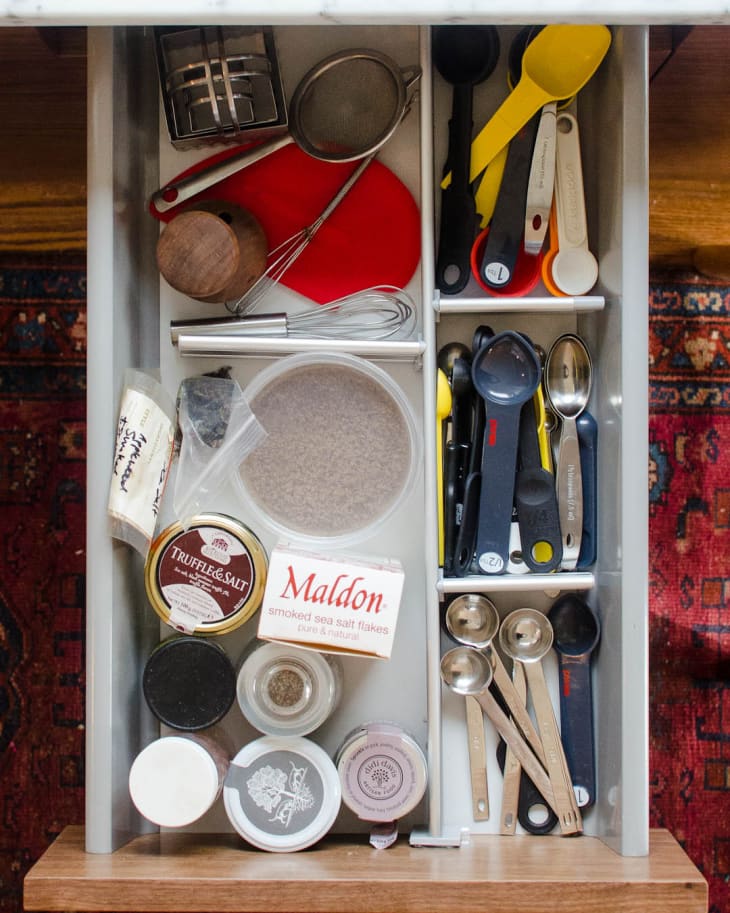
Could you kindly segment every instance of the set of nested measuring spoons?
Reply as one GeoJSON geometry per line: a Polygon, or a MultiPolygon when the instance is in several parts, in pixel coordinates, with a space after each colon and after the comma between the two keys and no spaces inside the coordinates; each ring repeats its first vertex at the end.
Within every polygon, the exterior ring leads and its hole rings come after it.
{"type": "MultiPolygon", "coordinates": [[[[446,611],[445,624],[450,635],[459,645],[446,651],[441,660],[441,676],[445,686],[471,703],[476,701],[507,745],[499,832],[506,835],[515,834],[522,770],[554,815],[563,835],[581,834],[583,829],[580,806],[587,807],[595,800],[595,780],[589,658],[598,641],[601,629],[595,612],[580,598],[569,594],[557,601],[549,613],[555,619],[555,630],[548,616],[532,608],[516,609],[501,621],[495,605],[481,594],[464,594],[451,601],[446,611]],[[574,689],[579,705],[561,705],[561,713],[572,725],[574,751],[569,765],[547,684],[542,661],[553,646],[557,634],[556,647],[563,663],[568,661],[581,677],[581,687],[574,689]],[[514,663],[511,677],[493,643],[497,635],[502,652],[514,663]],[[535,724],[527,709],[528,693],[533,702],[535,724]],[[584,732],[576,738],[576,720],[584,732]]],[[[470,760],[476,751],[474,728],[469,729],[470,760]]]]}

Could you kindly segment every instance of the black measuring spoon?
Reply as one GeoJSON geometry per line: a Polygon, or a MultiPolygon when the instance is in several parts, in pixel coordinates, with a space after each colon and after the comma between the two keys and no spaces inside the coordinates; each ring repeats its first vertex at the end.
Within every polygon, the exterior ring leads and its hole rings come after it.
{"type": "Polygon", "coordinates": [[[476,559],[480,572],[486,574],[502,574],[507,566],[515,480],[520,413],[522,405],[532,397],[540,382],[541,366],[533,347],[518,332],[504,331],[493,336],[473,357],[472,376],[475,389],[484,400],[486,412],[485,431],[483,440],[478,528],[476,546],[476,559]]]}
{"type": "Polygon", "coordinates": [[[520,416],[518,472],[516,477],[514,498],[520,534],[520,542],[522,559],[531,571],[541,573],[550,573],[560,568],[563,554],[558,505],[554,475],[543,467],[539,447],[536,412],[533,399],[523,405],[520,416]]]}
{"type": "Polygon", "coordinates": [[[597,615],[581,597],[574,593],[566,593],[554,603],[548,614],[554,633],[553,646],[558,655],[561,733],[561,738],[578,806],[582,808],[590,807],[595,801],[595,758],[590,657],[600,638],[600,624],[597,615]]]}
{"type": "Polygon", "coordinates": [[[500,47],[497,29],[493,26],[447,25],[432,27],[432,59],[441,76],[453,86],[452,112],[449,127],[447,170],[451,170],[451,183],[442,192],[438,251],[436,267],[436,284],[444,294],[456,294],[466,286],[470,277],[470,254],[477,225],[476,206],[469,178],[471,155],[473,95],[473,88],[491,75],[498,61],[500,47]]]}
{"type": "MultiPolygon", "coordinates": [[[[501,289],[508,285],[513,278],[518,256],[522,247],[529,177],[534,147],[540,121],[540,111],[526,122],[510,141],[504,171],[479,269],[483,281],[492,288],[501,289]]],[[[509,54],[509,74],[511,87],[518,84],[522,74],[522,59],[527,46],[540,29],[529,25],[520,31],[511,44],[509,54]]]]}

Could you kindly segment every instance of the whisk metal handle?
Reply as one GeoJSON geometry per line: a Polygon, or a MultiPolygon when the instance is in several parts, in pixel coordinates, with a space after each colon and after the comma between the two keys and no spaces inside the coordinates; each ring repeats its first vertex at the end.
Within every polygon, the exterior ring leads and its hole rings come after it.
{"type": "Polygon", "coordinates": [[[177,345],[181,335],[205,335],[232,334],[286,336],[288,331],[287,315],[283,313],[266,314],[224,318],[207,318],[188,320],[171,320],[170,325],[170,332],[172,344],[177,345]]]}

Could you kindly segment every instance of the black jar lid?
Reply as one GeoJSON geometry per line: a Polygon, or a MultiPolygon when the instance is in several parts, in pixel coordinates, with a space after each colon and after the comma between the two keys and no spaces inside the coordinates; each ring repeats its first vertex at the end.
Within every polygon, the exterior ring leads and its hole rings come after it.
{"type": "Polygon", "coordinates": [[[235,698],[236,688],[236,676],[233,666],[224,649],[214,642],[193,636],[170,637],[158,645],[147,660],[142,679],[144,697],[152,713],[163,723],[175,729],[189,731],[204,729],[220,721],[230,708],[235,698]]]}

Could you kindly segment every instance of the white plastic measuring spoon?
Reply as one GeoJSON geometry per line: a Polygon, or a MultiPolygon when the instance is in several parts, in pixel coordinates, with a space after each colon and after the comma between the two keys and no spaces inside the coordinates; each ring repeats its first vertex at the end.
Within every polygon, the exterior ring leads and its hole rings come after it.
{"type": "Polygon", "coordinates": [[[575,116],[568,112],[560,112],[557,117],[555,200],[559,250],[552,262],[551,269],[552,281],[565,295],[576,296],[587,294],[598,279],[598,264],[594,255],[589,250],[579,130],[575,116]]]}

